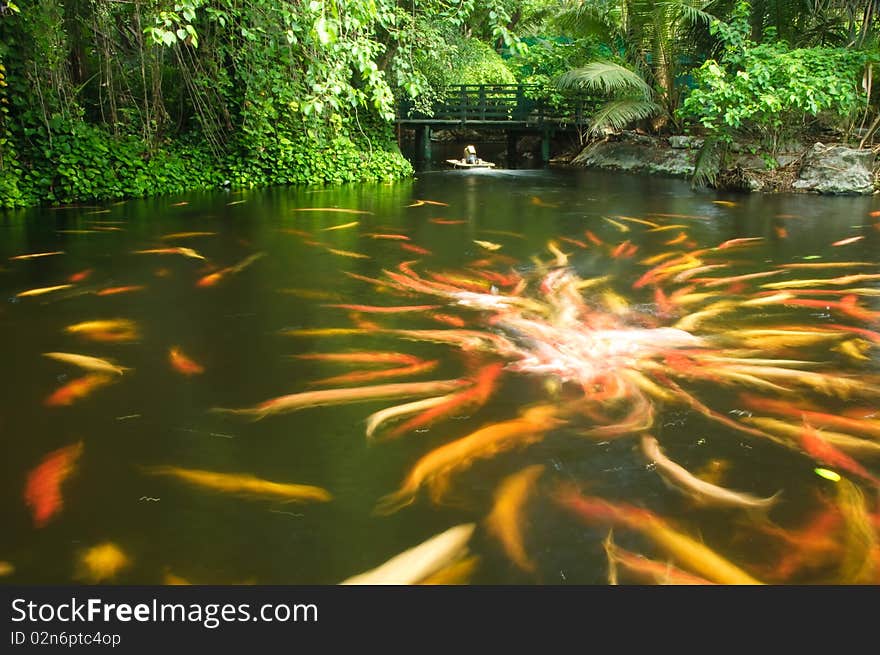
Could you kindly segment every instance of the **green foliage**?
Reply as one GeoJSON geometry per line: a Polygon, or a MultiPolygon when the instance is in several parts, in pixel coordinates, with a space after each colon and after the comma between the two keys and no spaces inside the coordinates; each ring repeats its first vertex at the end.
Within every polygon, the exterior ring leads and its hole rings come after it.
{"type": "Polygon", "coordinates": [[[826,48],[790,49],[782,42],[756,45],[750,42],[729,52],[725,67],[714,60],[707,60],[695,74],[697,87],[686,100],[682,108],[682,116],[697,122],[712,136],[729,141],[738,135],[757,138],[775,154],[782,141],[797,130],[802,130],[809,120],[822,117],[840,124],[865,107],[865,97],[860,87],[863,68],[870,58],[867,53],[843,48],[826,48]]]}
{"type": "Polygon", "coordinates": [[[516,79],[500,55],[491,46],[474,39],[462,40],[457,49],[458,59],[455,71],[453,75],[456,84],[511,84],[516,83],[516,79]]]}

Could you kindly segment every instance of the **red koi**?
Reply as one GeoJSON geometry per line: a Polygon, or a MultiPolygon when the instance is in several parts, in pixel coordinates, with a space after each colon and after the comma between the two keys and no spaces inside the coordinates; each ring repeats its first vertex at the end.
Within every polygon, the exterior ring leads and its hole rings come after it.
{"type": "Polygon", "coordinates": [[[28,475],[24,492],[25,503],[31,508],[35,527],[40,528],[44,527],[63,507],[63,499],[61,495],[61,486],[71,475],[75,470],[77,462],[83,450],[83,441],[58,449],[46,455],[43,459],[28,475]]]}
{"type": "Polygon", "coordinates": [[[463,328],[466,324],[464,320],[459,317],[441,313],[432,313],[427,316],[436,321],[452,326],[452,327],[463,328]]]}
{"type": "Polygon", "coordinates": [[[599,246],[604,245],[604,242],[590,230],[585,230],[585,234],[590,241],[595,245],[599,246]]]}
{"type": "Polygon", "coordinates": [[[67,281],[71,283],[77,283],[83,281],[89,277],[94,271],[93,269],[87,269],[73,274],[68,277],[67,281]]]}
{"type": "Polygon", "coordinates": [[[73,380],[58,389],[49,396],[44,402],[45,405],[51,407],[68,406],[81,399],[86,397],[99,388],[108,385],[114,381],[113,377],[104,374],[92,373],[73,380]]]}
{"type": "Polygon", "coordinates": [[[96,295],[101,296],[106,296],[143,290],[146,287],[142,285],[131,285],[127,286],[111,287],[102,289],[96,292],[96,295]]]}
{"type": "Polygon", "coordinates": [[[589,247],[588,244],[582,241],[567,237],[561,236],[557,238],[561,241],[563,241],[579,247],[585,249],[589,247]]]}

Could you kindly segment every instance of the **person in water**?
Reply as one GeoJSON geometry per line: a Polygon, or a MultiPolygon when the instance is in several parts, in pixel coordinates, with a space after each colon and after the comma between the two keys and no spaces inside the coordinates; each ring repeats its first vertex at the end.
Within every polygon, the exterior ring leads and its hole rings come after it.
{"type": "Polygon", "coordinates": [[[464,150],[463,162],[469,164],[474,164],[478,163],[478,160],[475,147],[472,145],[467,145],[464,150]]]}

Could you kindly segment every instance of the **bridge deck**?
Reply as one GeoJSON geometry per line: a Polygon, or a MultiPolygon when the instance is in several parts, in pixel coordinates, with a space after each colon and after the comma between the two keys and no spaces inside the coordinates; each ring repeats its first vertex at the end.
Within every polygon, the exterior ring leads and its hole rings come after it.
{"type": "Polygon", "coordinates": [[[551,107],[544,102],[529,97],[529,90],[536,88],[525,85],[457,85],[446,88],[443,97],[433,105],[431,115],[415,112],[412,103],[403,103],[399,106],[397,122],[401,124],[433,126],[490,126],[508,129],[549,128],[586,124],[585,100],[581,98],[569,98],[558,107],[551,107]]]}

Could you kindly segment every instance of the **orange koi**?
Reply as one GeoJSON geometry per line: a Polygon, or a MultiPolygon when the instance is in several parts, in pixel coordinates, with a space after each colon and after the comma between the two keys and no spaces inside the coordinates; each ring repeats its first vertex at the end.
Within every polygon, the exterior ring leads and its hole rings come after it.
{"type": "Polygon", "coordinates": [[[215,232],[205,231],[193,231],[189,232],[181,232],[168,234],[158,237],[163,240],[171,240],[195,238],[201,237],[214,236],[218,233],[215,232]]]}
{"type": "Polygon", "coordinates": [[[399,244],[402,249],[418,254],[428,256],[434,254],[429,250],[413,244],[409,243],[402,242],[399,244]]]}
{"type": "Polygon", "coordinates": [[[341,213],[357,215],[370,215],[374,212],[343,208],[326,208],[316,207],[314,208],[298,208],[291,210],[297,212],[318,212],[341,213]]]}
{"type": "Polygon", "coordinates": [[[746,238],[736,238],[725,241],[715,248],[719,250],[735,247],[741,247],[751,245],[755,245],[759,242],[763,241],[764,237],[750,237],[746,238]]]}
{"type": "Polygon", "coordinates": [[[172,367],[178,372],[188,376],[201,374],[205,371],[204,367],[187,357],[177,345],[169,349],[169,361],[172,367]]]}
{"type": "Polygon", "coordinates": [[[815,460],[826,465],[839,468],[847,471],[869,481],[876,486],[880,486],[880,480],[869,472],[853,458],[840,451],[821,436],[819,432],[804,419],[801,435],[801,443],[806,453],[815,460]]]}
{"type": "Polygon", "coordinates": [[[664,563],[649,559],[642,555],[630,552],[615,545],[611,537],[612,533],[610,531],[608,536],[603,543],[609,563],[609,574],[610,584],[617,584],[617,577],[616,570],[618,564],[642,583],[670,585],[711,585],[716,584],[701,577],[685,572],[668,562],[664,563]]]}
{"type": "Polygon", "coordinates": [[[441,307],[440,305],[428,305],[406,306],[391,307],[366,305],[346,304],[325,304],[324,307],[338,308],[367,313],[404,313],[424,311],[441,307]]]}
{"type": "Polygon", "coordinates": [[[205,260],[206,258],[192,249],[181,247],[171,247],[169,248],[165,248],[147,249],[132,251],[135,254],[155,254],[170,255],[175,254],[194,259],[205,260]]]}
{"type": "Polygon", "coordinates": [[[788,232],[786,228],[782,226],[774,226],[774,232],[778,239],[784,239],[788,237],[788,232]]]}
{"type": "Polygon", "coordinates": [[[585,249],[589,247],[588,244],[582,241],[568,237],[560,236],[559,240],[579,247],[585,249]]]}
{"type": "Polygon", "coordinates": [[[305,360],[350,363],[350,362],[376,364],[399,364],[414,365],[423,361],[416,356],[403,353],[379,351],[355,351],[340,353],[310,353],[291,355],[292,358],[305,360]]]}
{"type": "Polygon", "coordinates": [[[416,375],[432,371],[438,365],[439,360],[419,361],[406,366],[394,368],[370,371],[357,371],[310,382],[308,386],[320,386],[369,382],[382,379],[416,375]]]}
{"type": "Polygon", "coordinates": [[[377,513],[388,514],[412,503],[421,488],[427,485],[432,501],[441,502],[449,486],[449,475],[468,467],[473,460],[487,458],[508,450],[529,445],[542,439],[544,434],[561,423],[555,416],[557,409],[551,406],[536,406],[527,410],[518,418],[487,425],[466,436],[446,444],[424,455],[414,466],[403,482],[399,490],[382,498],[376,508],[377,513]]]}
{"type": "Polygon", "coordinates": [[[237,274],[265,255],[263,252],[257,252],[247,257],[239,263],[204,276],[196,282],[196,287],[209,287],[217,284],[228,275],[237,274]]]}
{"type": "Polygon", "coordinates": [[[92,373],[72,380],[52,393],[44,402],[45,405],[51,407],[68,406],[81,399],[86,397],[96,390],[113,382],[114,378],[110,376],[96,373],[92,373]]]}
{"type": "Polygon", "coordinates": [[[465,321],[459,317],[442,313],[432,313],[427,315],[428,317],[438,322],[446,324],[457,328],[461,328],[465,326],[465,321]]]}
{"type": "Polygon", "coordinates": [[[641,532],[678,561],[710,581],[722,584],[762,584],[741,569],[700,542],[671,528],[663,519],[653,513],[623,504],[613,504],[598,498],[584,497],[574,490],[568,489],[557,494],[557,502],[577,514],[586,521],[617,524],[641,532]]]}
{"type": "Polygon", "coordinates": [[[684,232],[680,232],[678,236],[670,240],[664,242],[664,245],[676,245],[688,239],[688,235],[684,232]]]}
{"type": "Polygon", "coordinates": [[[26,504],[31,510],[35,527],[40,528],[44,527],[63,507],[63,499],[61,493],[61,486],[75,471],[78,460],[83,450],[83,441],[60,448],[46,455],[38,465],[28,473],[24,491],[24,499],[26,504]]]}
{"type": "Polygon", "coordinates": [[[436,224],[445,225],[457,225],[464,224],[468,221],[462,220],[454,219],[432,218],[429,221],[436,224]]]}
{"type": "Polygon", "coordinates": [[[689,226],[681,224],[674,224],[670,225],[655,227],[647,232],[656,232],[667,231],[675,229],[688,229],[689,226]]]}
{"type": "Polygon", "coordinates": [[[590,230],[586,230],[584,234],[594,245],[600,246],[604,245],[604,242],[590,230]]]}
{"type": "Polygon", "coordinates": [[[836,268],[857,268],[862,267],[875,266],[875,263],[867,262],[822,262],[818,263],[814,262],[808,263],[796,263],[782,264],[777,266],[778,268],[791,269],[813,269],[836,268]]]}
{"type": "Polygon", "coordinates": [[[530,204],[540,207],[549,208],[558,208],[560,205],[553,203],[548,203],[544,201],[538,196],[532,196],[530,199],[530,204]]]}
{"type": "Polygon", "coordinates": [[[508,557],[524,571],[532,572],[537,568],[527,554],[522,533],[522,525],[524,521],[524,508],[527,500],[544,470],[544,465],[532,465],[504,479],[495,494],[493,507],[486,519],[488,531],[500,541],[508,557]]]}
{"type": "Polygon", "coordinates": [[[388,437],[395,438],[436,421],[440,418],[448,415],[453,411],[462,411],[466,408],[480,408],[487,402],[492,393],[503,370],[503,364],[498,363],[487,366],[480,370],[475,377],[473,386],[466,390],[452,395],[442,403],[435,405],[396,428],[388,437]]]}
{"type": "Polygon", "coordinates": [[[738,205],[738,203],[730,201],[714,200],[711,203],[727,207],[734,207],[738,205]]]}
{"type": "Polygon", "coordinates": [[[410,237],[405,235],[397,234],[371,233],[367,235],[374,239],[397,240],[405,241],[409,241],[410,237]]]}
{"type": "Polygon", "coordinates": [[[68,282],[75,283],[83,281],[89,277],[94,271],[93,269],[85,269],[85,270],[75,273],[71,275],[67,278],[68,282]]]}
{"type": "Polygon", "coordinates": [[[339,230],[346,229],[359,225],[361,223],[358,221],[353,221],[348,223],[333,226],[321,229],[322,232],[339,230]]]}
{"type": "Polygon", "coordinates": [[[146,287],[142,285],[131,285],[127,286],[108,287],[95,292],[95,295],[102,296],[106,296],[138,291],[145,289],[146,287]]]}

